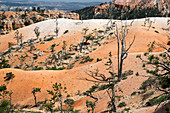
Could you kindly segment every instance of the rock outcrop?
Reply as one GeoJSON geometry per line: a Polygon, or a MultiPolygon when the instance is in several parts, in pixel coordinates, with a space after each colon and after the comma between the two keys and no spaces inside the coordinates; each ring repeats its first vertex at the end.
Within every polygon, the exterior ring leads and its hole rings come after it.
{"type": "Polygon", "coordinates": [[[1,34],[6,34],[13,30],[15,30],[19,28],[23,28],[22,27],[30,25],[35,23],[38,22],[50,19],[64,18],[76,20],[79,20],[79,14],[74,13],[70,12],[62,11],[45,11],[42,13],[41,11],[41,13],[33,11],[22,11],[18,12],[8,11],[0,11],[0,34],[3,35],[1,34]]]}
{"type": "Polygon", "coordinates": [[[96,6],[94,7],[94,11],[95,15],[100,14],[108,13],[107,12],[108,8],[111,7],[116,7],[121,9],[130,8],[127,11],[130,9],[132,9],[136,7],[140,8],[139,7],[145,8],[150,7],[157,7],[159,10],[160,11],[164,14],[169,14],[170,12],[170,7],[168,7],[170,3],[170,1],[162,0],[116,0],[114,1],[113,1],[107,4],[108,3],[102,3],[98,6],[96,6]]]}

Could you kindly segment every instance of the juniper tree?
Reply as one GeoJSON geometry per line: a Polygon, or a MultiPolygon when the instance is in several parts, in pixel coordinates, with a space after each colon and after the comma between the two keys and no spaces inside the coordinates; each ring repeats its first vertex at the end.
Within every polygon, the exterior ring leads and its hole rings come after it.
{"type": "Polygon", "coordinates": [[[94,113],[95,106],[96,106],[95,102],[89,101],[87,99],[86,103],[86,107],[91,109],[86,110],[88,111],[88,113],[91,111],[93,113],[94,113]]]}
{"type": "Polygon", "coordinates": [[[0,69],[6,68],[10,68],[10,64],[9,63],[8,64],[9,60],[6,60],[4,56],[1,56],[0,59],[0,69]]]}
{"type": "Polygon", "coordinates": [[[51,47],[51,52],[54,52],[55,51],[54,47],[55,49],[56,44],[52,44],[51,47]]]}
{"type": "MultiPolygon", "coordinates": [[[[6,79],[3,81],[7,82],[7,86],[10,80],[12,81],[15,77],[15,75],[11,72],[5,74],[7,75],[3,78],[6,79]]],[[[10,109],[9,110],[13,109],[12,108],[12,97],[13,91],[11,89],[9,92],[8,90],[9,97],[9,101],[10,109]]]]}
{"type": "Polygon", "coordinates": [[[41,92],[41,88],[33,88],[32,93],[34,97],[35,105],[37,105],[37,99],[36,94],[37,92],[41,92]]]}
{"type": "Polygon", "coordinates": [[[163,93],[155,97],[147,102],[147,105],[152,105],[157,104],[157,108],[155,110],[164,102],[165,104],[170,98],[170,65],[170,53],[169,55],[170,50],[169,46],[163,45],[158,43],[152,42],[150,45],[149,52],[144,53],[144,57],[143,57],[140,55],[135,56],[140,59],[143,63],[143,66],[147,73],[151,74],[152,76],[149,77],[148,81],[153,87],[163,93]],[[157,47],[155,46],[163,48],[163,49],[166,50],[158,55],[150,53],[157,47]],[[159,100],[159,102],[156,102],[152,100],[159,100]]]}
{"type": "Polygon", "coordinates": [[[66,99],[64,102],[65,104],[69,106],[69,111],[72,111],[70,112],[74,113],[74,110],[72,106],[75,102],[73,99],[66,99]]]}
{"type": "Polygon", "coordinates": [[[7,100],[2,100],[0,103],[0,113],[8,113],[9,111],[8,112],[9,108],[9,101],[7,100]]]}
{"type": "Polygon", "coordinates": [[[5,82],[8,82],[14,78],[15,78],[15,75],[11,72],[8,73],[7,72],[5,78],[4,76],[5,82]]]}
{"type": "Polygon", "coordinates": [[[59,83],[55,82],[57,83],[53,84],[52,88],[53,86],[53,90],[47,90],[48,94],[50,94],[52,96],[50,100],[49,99],[50,103],[48,103],[45,105],[46,109],[50,110],[52,112],[50,113],[54,112],[53,108],[56,102],[59,102],[60,106],[61,107],[57,109],[60,109],[60,112],[63,113],[63,107],[62,109],[63,105],[63,97],[64,95],[62,94],[67,93],[66,88],[67,87],[64,87],[60,84],[62,83],[59,83]]]}
{"type": "Polygon", "coordinates": [[[1,95],[3,100],[4,100],[6,95],[9,94],[9,91],[7,91],[7,88],[5,84],[4,84],[0,86],[0,97],[1,95]]]}
{"type": "Polygon", "coordinates": [[[4,84],[0,86],[0,100],[2,95],[2,99],[0,103],[0,112],[5,113],[5,112],[9,112],[9,104],[10,106],[10,110],[12,108],[11,101],[11,92],[7,91],[7,88],[5,84],[4,84]],[[10,103],[8,99],[7,101],[5,98],[7,95],[8,93],[10,97],[10,103]]]}

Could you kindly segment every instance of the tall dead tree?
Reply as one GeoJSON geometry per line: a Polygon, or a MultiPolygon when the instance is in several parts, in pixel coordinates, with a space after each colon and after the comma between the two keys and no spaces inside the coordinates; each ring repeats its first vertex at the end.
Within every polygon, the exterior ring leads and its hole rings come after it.
{"type": "MultiPolygon", "coordinates": [[[[81,41],[80,42],[79,47],[80,45],[80,53],[82,53],[82,51],[84,43],[84,37],[83,37],[81,41]]],[[[84,34],[83,32],[84,35],[85,37],[87,33],[87,31],[90,29],[86,28],[83,28],[83,30],[84,34]]]]}
{"type": "Polygon", "coordinates": [[[112,56],[110,51],[109,56],[109,61],[105,64],[110,67],[107,68],[108,71],[109,69],[110,76],[107,76],[103,74],[100,74],[98,69],[94,72],[90,71],[85,73],[91,77],[93,78],[91,79],[85,79],[92,82],[101,84],[101,85],[94,87],[84,93],[85,95],[89,96],[94,99],[98,100],[98,98],[93,96],[92,94],[94,91],[98,91],[98,89],[101,89],[106,91],[110,99],[109,103],[108,101],[108,108],[110,109],[104,112],[117,112],[117,110],[115,102],[120,99],[121,96],[116,94],[115,92],[117,91],[121,91],[122,92],[118,85],[116,85],[117,83],[121,81],[123,65],[123,61],[127,58],[128,54],[128,52],[134,42],[135,38],[135,35],[133,39],[133,41],[129,44],[128,48],[126,42],[126,37],[128,33],[127,25],[122,25],[122,23],[121,22],[121,27],[119,31],[117,24],[115,27],[116,27],[115,35],[117,39],[117,44],[118,54],[117,52],[118,63],[117,68],[118,66],[118,78],[115,74],[115,73],[112,60],[111,59],[112,56]]]}
{"type": "Polygon", "coordinates": [[[56,32],[56,38],[58,38],[59,29],[58,26],[58,19],[56,19],[56,29],[55,34],[56,32]]]}
{"type": "Polygon", "coordinates": [[[17,45],[19,45],[19,32],[20,31],[16,30],[14,39],[18,40],[17,41],[17,45]]]}
{"type": "Polygon", "coordinates": [[[117,52],[118,64],[118,79],[120,82],[122,75],[123,63],[126,58],[127,58],[128,54],[128,52],[134,42],[135,38],[135,35],[133,39],[133,40],[129,45],[129,47],[127,47],[126,41],[126,37],[128,33],[128,31],[126,23],[125,23],[124,27],[122,24],[121,26],[121,30],[119,31],[117,24],[116,26],[116,30],[115,35],[117,39],[117,46],[118,54],[117,52]]]}
{"type": "Polygon", "coordinates": [[[24,35],[23,37],[22,32],[19,37],[21,47],[23,43],[23,39],[24,35]]]}

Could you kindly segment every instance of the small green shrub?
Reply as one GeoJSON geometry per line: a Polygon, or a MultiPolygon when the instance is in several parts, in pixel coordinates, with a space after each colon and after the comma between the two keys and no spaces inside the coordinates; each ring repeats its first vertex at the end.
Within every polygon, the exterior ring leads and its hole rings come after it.
{"type": "Polygon", "coordinates": [[[160,85],[161,85],[161,88],[165,89],[170,87],[170,79],[167,75],[166,77],[161,77],[161,81],[162,81],[160,85]]]}
{"type": "Polygon", "coordinates": [[[141,87],[138,89],[146,91],[149,87],[150,89],[152,85],[151,83],[155,83],[156,80],[152,78],[150,78],[148,79],[142,83],[141,87]]]}
{"type": "Polygon", "coordinates": [[[64,103],[70,105],[72,105],[76,102],[72,99],[66,99],[64,102],[64,103]]]}
{"type": "Polygon", "coordinates": [[[20,67],[18,66],[13,67],[16,69],[20,69],[20,67]]]}
{"type": "Polygon", "coordinates": [[[35,60],[38,59],[38,55],[34,55],[33,59],[35,60]]]}
{"type": "Polygon", "coordinates": [[[166,96],[162,96],[158,98],[155,97],[151,99],[147,102],[146,101],[146,106],[151,106],[156,105],[160,103],[165,101],[168,97],[166,96]]]}
{"type": "Polygon", "coordinates": [[[136,95],[137,92],[135,90],[132,94],[131,92],[131,96],[136,95]]]}
{"type": "Polygon", "coordinates": [[[64,67],[57,68],[55,64],[53,67],[48,67],[47,65],[46,70],[63,70],[67,68],[63,66],[64,67]]]}
{"type": "Polygon", "coordinates": [[[139,73],[137,71],[136,76],[139,76],[139,73]]]}
{"type": "Polygon", "coordinates": [[[118,107],[125,107],[126,105],[126,103],[124,102],[120,102],[122,103],[119,103],[118,107]]]}
{"type": "Polygon", "coordinates": [[[104,84],[100,86],[98,90],[100,91],[103,90],[107,89],[109,86],[108,84],[104,84]]]}
{"type": "Polygon", "coordinates": [[[130,108],[126,108],[123,110],[129,112],[130,108]]]}
{"type": "Polygon", "coordinates": [[[57,70],[63,70],[67,68],[63,66],[63,67],[58,68],[57,70]]]}
{"type": "Polygon", "coordinates": [[[69,30],[67,30],[62,34],[65,34],[69,32],[69,30]]]}
{"type": "Polygon", "coordinates": [[[87,57],[83,57],[82,61],[80,63],[92,62],[94,59],[89,57],[90,56],[85,56],[87,57]]]}
{"type": "Polygon", "coordinates": [[[51,37],[50,38],[43,40],[46,41],[50,41],[54,39],[55,38],[51,37]]]}
{"type": "Polygon", "coordinates": [[[52,43],[51,48],[53,48],[57,45],[55,44],[53,44],[52,43]]]}
{"type": "Polygon", "coordinates": [[[155,30],[156,33],[160,33],[159,32],[155,30]]]}
{"type": "Polygon", "coordinates": [[[43,67],[39,67],[37,66],[39,65],[35,66],[34,70],[43,70],[43,67]]]}
{"type": "Polygon", "coordinates": [[[123,77],[122,80],[126,80],[127,78],[128,77],[123,77]]]}
{"type": "Polygon", "coordinates": [[[15,76],[12,72],[6,73],[6,76],[4,77],[5,81],[8,81],[16,77],[15,76]]]}
{"type": "Polygon", "coordinates": [[[102,61],[102,59],[98,58],[97,57],[97,62],[102,61]]]}
{"type": "Polygon", "coordinates": [[[67,55],[75,55],[75,53],[67,53],[67,55]]]}
{"type": "Polygon", "coordinates": [[[0,103],[0,113],[7,113],[7,111],[9,108],[9,104],[10,104],[8,100],[2,100],[0,103]]]}

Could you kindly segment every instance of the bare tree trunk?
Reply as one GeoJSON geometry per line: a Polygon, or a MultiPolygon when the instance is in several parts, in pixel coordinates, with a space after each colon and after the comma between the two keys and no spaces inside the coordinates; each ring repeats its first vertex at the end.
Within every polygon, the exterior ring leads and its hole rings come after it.
{"type": "Polygon", "coordinates": [[[56,38],[58,38],[58,34],[59,30],[58,25],[58,20],[56,18],[56,38]]]}
{"type": "Polygon", "coordinates": [[[34,70],[34,60],[33,58],[32,65],[32,70],[34,70]]]}
{"type": "Polygon", "coordinates": [[[118,49],[116,50],[118,50],[117,54],[118,62],[118,80],[120,80],[120,69],[119,71],[120,64],[119,66],[120,54],[119,56],[120,52],[120,48],[119,37],[118,28],[116,24],[116,33],[117,41],[117,45],[118,49]]]}
{"type": "Polygon", "coordinates": [[[35,105],[37,105],[37,102],[35,93],[33,93],[34,99],[35,101],[35,105]]]}

